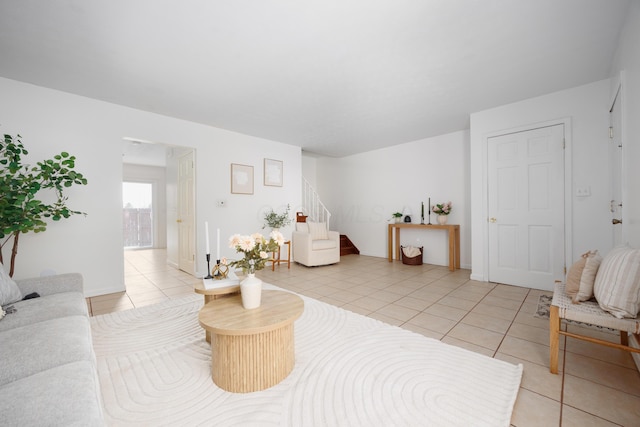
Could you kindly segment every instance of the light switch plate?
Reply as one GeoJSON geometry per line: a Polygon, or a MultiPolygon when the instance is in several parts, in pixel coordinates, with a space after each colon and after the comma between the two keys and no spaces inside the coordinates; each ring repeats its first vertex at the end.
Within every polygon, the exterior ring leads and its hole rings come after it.
{"type": "Polygon", "coordinates": [[[590,187],[588,186],[579,186],[581,187],[576,187],[576,197],[589,197],[591,194],[590,187]]]}

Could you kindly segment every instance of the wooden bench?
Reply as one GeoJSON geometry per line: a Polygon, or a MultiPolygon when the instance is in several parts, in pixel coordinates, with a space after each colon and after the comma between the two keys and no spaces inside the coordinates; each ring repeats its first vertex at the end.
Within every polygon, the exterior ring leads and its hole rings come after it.
{"type": "Polygon", "coordinates": [[[640,349],[628,346],[628,333],[640,334],[640,319],[620,319],[601,309],[596,301],[591,300],[577,304],[573,304],[570,297],[565,292],[565,283],[556,283],[550,309],[550,373],[558,374],[559,338],[562,335],[631,352],[640,353],[640,349]],[[561,323],[562,319],[572,320],[584,323],[612,329],[620,331],[620,344],[576,333],[566,331],[561,329],[561,323]]]}

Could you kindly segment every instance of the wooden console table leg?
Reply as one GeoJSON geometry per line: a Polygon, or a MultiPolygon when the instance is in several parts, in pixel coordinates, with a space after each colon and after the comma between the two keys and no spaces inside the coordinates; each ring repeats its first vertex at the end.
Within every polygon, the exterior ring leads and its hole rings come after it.
{"type": "Polygon", "coordinates": [[[456,226],[455,233],[455,241],[456,245],[455,246],[455,268],[460,270],[460,228],[456,226]]]}
{"type": "Polygon", "coordinates": [[[449,241],[449,269],[450,271],[454,271],[456,262],[455,251],[456,244],[455,237],[455,228],[450,226],[449,231],[448,239],[449,241]]]}
{"type": "Polygon", "coordinates": [[[393,257],[393,228],[394,228],[390,223],[388,226],[388,261],[392,263],[393,257]]]}
{"type": "Polygon", "coordinates": [[[400,228],[396,228],[395,243],[396,260],[401,260],[400,251],[400,245],[401,247],[400,240],[400,228]]]}

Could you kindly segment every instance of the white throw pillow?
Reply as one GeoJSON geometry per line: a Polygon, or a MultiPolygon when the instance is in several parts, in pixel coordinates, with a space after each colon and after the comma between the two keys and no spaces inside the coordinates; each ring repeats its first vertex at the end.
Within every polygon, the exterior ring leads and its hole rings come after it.
{"type": "Polygon", "coordinates": [[[16,302],[21,300],[23,297],[17,285],[9,276],[5,271],[1,263],[0,265],[0,306],[2,306],[16,302]]]}
{"type": "Polygon", "coordinates": [[[307,222],[311,236],[311,240],[324,240],[328,239],[328,234],[327,229],[325,223],[307,222]]]}
{"type": "Polygon", "coordinates": [[[640,249],[634,249],[627,247],[620,247],[614,249],[604,257],[597,273],[594,288],[594,294],[601,308],[619,318],[636,318],[640,308],[640,249]]]}

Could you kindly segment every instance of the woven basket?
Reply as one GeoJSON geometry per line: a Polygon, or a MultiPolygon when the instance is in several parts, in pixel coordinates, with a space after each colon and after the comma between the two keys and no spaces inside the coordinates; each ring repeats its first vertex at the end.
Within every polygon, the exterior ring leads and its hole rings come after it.
{"type": "Polygon", "coordinates": [[[401,246],[401,254],[402,262],[403,264],[412,265],[422,265],[423,263],[423,247],[419,247],[420,251],[420,255],[418,255],[414,257],[407,257],[404,255],[403,246],[401,246]]]}

